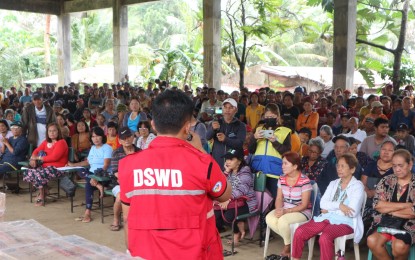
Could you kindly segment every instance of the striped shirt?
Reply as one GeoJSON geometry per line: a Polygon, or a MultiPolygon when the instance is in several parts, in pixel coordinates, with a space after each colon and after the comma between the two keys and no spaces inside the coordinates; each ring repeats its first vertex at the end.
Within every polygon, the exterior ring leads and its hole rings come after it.
{"type": "MultiPolygon", "coordinates": [[[[301,204],[302,194],[304,192],[311,191],[312,189],[309,178],[302,173],[298,178],[296,183],[293,186],[289,186],[287,182],[287,176],[285,175],[280,177],[278,184],[278,188],[282,190],[284,202],[283,208],[287,209],[295,207],[301,204]]],[[[308,207],[300,213],[304,214],[309,220],[311,217],[311,210],[312,206],[310,200],[308,207]]]]}

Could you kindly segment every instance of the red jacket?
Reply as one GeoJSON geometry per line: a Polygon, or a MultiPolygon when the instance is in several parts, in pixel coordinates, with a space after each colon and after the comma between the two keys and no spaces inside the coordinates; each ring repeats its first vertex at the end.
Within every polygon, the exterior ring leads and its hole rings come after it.
{"type": "Polygon", "coordinates": [[[57,141],[53,146],[49,147],[48,148],[48,144],[47,140],[45,140],[33,151],[33,155],[38,156],[39,151],[44,151],[46,154],[46,156],[42,157],[43,162],[42,166],[45,167],[49,166],[62,167],[66,165],[68,161],[68,146],[65,140],[63,139],[57,141]]]}
{"type": "Polygon", "coordinates": [[[222,259],[222,246],[219,234],[216,229],[213,207],[213,199],[219,197],[225,192],[227,183],[226,179],[219,166],[210,155],[202,153],[186,142],[176,138],[160,136],[153,140],[148,149],[138,153],[130,155],[121,160],[119,166],[119,181],[121,189],[121,202],[130,206],[128,217],[128,248],[132,255],[147,259],[222,259]]]}

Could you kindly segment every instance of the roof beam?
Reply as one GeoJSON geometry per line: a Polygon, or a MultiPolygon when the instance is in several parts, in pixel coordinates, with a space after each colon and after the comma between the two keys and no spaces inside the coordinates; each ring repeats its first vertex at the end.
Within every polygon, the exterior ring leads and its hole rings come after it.
{"type": "MultiPolygon", "coordinates": [[[[82,0],[74,0],[70,1],[65,1],[64,4],[64,13],[84,12],[86,11],[95,10],[99,9],[112,8],[113,4],[113,0],[98,0],[92,1],[86,0],[88,1],[82,0]]],[[[147,2],[158,1],[156,0],[123,0],[121,5],[129,5],[143,3],[147,2]]]]}
{"type": "Polygon", "coordinates": [[[12,0],[1,0],[0,3],[0,9],[10,10],[15,11],[21,11],[37,13],[46,14],[51,14],[56,15],[60,14],[61,9],[60,8],[60,1],[45,0],[41,1],[25,0],[18,0],[20,1],[12,0]]]}
{"type": "Polygon", "coordinates": [[[74,0],[72,1],[65,1],[64,4],[63,12],[66,13],[82,12],[99,9],[111,8],[112,6],[112,0],[96,0],[92,1],[78,0],[74,0]]]}

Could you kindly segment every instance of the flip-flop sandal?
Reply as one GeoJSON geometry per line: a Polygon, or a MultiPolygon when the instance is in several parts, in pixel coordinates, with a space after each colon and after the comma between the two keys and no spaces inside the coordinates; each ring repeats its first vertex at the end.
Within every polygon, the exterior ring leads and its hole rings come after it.
{"type": "MultiPolygon", "coordinates": [[[[232,255],[232,251],[228,250],[223,250],[223,255],[224,257],[231,256],[232,255]]],[[[234,255],[238,253],[237,251],[234,251],[233,254],[234,255]]]]}
{"type": "Polygon", "coordinates": [[[83,217],[83,219],[81,221],[84,223],[88,223],[92,221],[92,218],[90,217],[83,217]]]}
{"type": "Polygon", "coordinates": [[[84,217],[85,216],[82,216],[75,218],[75,221],[83,221],[84,217]]]}
{"type": "Polygon", "coordinates": [[[37,199],[35,205],[36,206],[43,206],[44,204],[44,200],[40,199],[37,199]]]}
{"type": "Polygon", "coordinates": [[[119,231],[121,227],[119,226],[121,225],[111,225],[110,228],[111,231],[119,231]]]}

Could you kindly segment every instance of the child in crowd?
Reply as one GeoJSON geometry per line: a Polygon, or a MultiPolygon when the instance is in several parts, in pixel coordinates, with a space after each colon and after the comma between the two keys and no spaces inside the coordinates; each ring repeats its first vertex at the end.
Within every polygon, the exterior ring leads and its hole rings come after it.
{"type": "Polygon", "coordinates": [[[118,134],[118,125],[114,122],[110,121],[107,125],[107,141],[106,143],[112,147],[113,151],[120,147],[119,138],[117,132],[118,134]]]}
{"type": "Polygon", "coordinates": [[[300,156],[306,156],[308,153],[308,143],[312,135],[312,133],[310,129],[306,127],[299,129],[299,132],[298,132],[301,144],[300,147],[300,156]]]}

